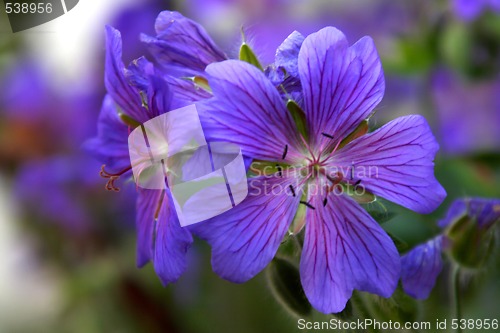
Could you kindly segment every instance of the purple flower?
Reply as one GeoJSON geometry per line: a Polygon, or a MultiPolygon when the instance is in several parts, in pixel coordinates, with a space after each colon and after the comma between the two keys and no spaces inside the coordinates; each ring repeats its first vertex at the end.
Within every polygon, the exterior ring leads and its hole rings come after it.
{"type": "Polygon", "coordinates": [[[484,10],[490,9],[496,12],[500,12],[500,0],[453,0],[453,9],[456,15],[461,19],[465,21],[471,21],[478,17],[484,10]]]}
{"type": "MultiPolygon", "coordinates": [[[[97,137],[86,143],[86,149],[92,153],[104,164],[101,176],[109,179],[107,186],[109,190],[118,190],[114,183],[119,178],[131,177],[131,169],[128,148],[128,135],[133,128],[172,109],[173,99],[182,100],[168,88],[166,81],[155,75],[154,69],[143,59],[135,64],[132,69],[126,69],[121,59],[122,45],[120,33],[111,27],[107,27],[105,83],[108,93],[103,103],[99,119],[97,137]],[[130,83],[144,83],[148,86],[135,86],[130,83]],[[143,106],[142,92],[147,106],[143,106]]],[[[192,235],[186,228],[181,228],[172,202],[172,198],[169,190],[150,190],[138,188],[136,227],[138,234],[137,263],[141,267],[151,260],[158,275],[164,284],[175,282],[186,268],[186,253],[192,242],[192,235]]]]}
{"type": "Polygon", "coordinates": [[[496,199],[470,198],[472,199],[456,199],[449,208],[446,217],[437,223],[443,229],[442,233],[425,243],[414,248],[401,258],[402,271],[401,276],[403,288],[407,294],[418,299],[426,299],[429,295],[443,266],[442,259],[442,253],[445,249],[460,263],[461,256],[467,259],[474,257],[475,265],[484,261],[485,254],[489,252],[489,239],[485,236],[492,226],[500,220],[500,200],[496,199]]]}
{"type": "Polygon", "coordinates": [[[297,71],[302,89],[302,111],[297,111],[298,106],[286,102],[271,81],[256,67],[240,61],[230,60],[209,65],[206,70],[214,98],[200,105],[208,140],[225,141],[240,145],[244,153],[261,163],[280,167],[272,176],[258,176],[249,181],[249,197],[230,211],[210,221],[193,226],[193,230],[212,245],[212,264],[215,272],[232,282],[244,282],[259,273],[273,258],[299,209],[306,209],[305,219],[292,226],[296,233],[306,224],[300,269],[302,285],[311,304],[322,313],[341,312],[354,289],[375,293],[388,298],[393,293],[400,275],[399,255],[391,239],[378,224],[355,200],[363,198],[344,189],[365,187],[367,197],[380,196],[420,213],[430,213],[442,202],[445,192],[433,175],[433,162],[438,146],[425,119],[419,116],[406,116],[391,122],[372,133],[367,134],[363,122],[371,116],[384,95],[385,83],[380,61],[371,37],[364,37],[351,47],[340,30],[328,26],[304,39],[297,56],[292,52],[288,61],[297,62],[297,71]],[[370,166],[377,174],[369,175],[370,166]],[[301,127],[300,114],[305,125],[301,127]]]}

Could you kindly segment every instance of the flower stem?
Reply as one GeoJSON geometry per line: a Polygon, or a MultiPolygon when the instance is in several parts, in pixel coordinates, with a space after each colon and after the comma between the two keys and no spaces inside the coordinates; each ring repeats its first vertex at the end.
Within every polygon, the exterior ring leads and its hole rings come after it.
{"type": "Polygon", "coordinates": [[[452,276],[453,281],[452,285],[453,289],[453,296],[455,307],[455,317],[459,323],[456,330],[457,333],[462,333],[462,328],[461,330],[460,324],[462,317],[461,295],[460,284],[460,266],[456,265],[453,272],[453,278],[452,276]]]}

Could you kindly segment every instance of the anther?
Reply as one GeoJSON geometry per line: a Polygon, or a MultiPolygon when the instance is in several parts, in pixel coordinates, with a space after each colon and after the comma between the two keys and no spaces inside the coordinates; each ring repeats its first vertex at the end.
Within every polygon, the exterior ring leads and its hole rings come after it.
{"type": "Polygon", "coordinates": [[[296,198],[296,194],[294,189],[292,185],[289,185],[290,190],[294,198],[295,196],[296,198]]]}
{"type": "Polygon", "coordinates": [[[325,207],[326,206],[328,201],[326,196],[323,201],[323,207],[325,207]]]}
{"type": "Polygon", "coordinates": [[[286,157],[288,152],[288,145],[285,145],[284,151],[282,155],[282,156],[283,161],[286,157]]]}
{"type": "Polygon", "coordinates": [[[330,139],[334,139],[334,136],[323,132],[321,134],[326,137],[330,139]]]}
{"type": "Polygon", "coordinates": [[[309,203],[305,201],[300,201],[301,204],[303,204],[309,208],[313,209],[313,210],[316,208],[309,203]]]}
{"type": "Polygon", "coordinates": [[[276,166],[278,170],[278,175],[281,177],[283,177],[282,168],[280,165],[276,164],[276,166]]]}

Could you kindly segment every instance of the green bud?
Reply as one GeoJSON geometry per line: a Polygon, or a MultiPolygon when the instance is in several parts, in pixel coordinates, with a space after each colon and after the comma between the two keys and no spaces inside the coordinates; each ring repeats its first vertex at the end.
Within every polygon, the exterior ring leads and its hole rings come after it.
{"type": "Polygon", "coordinates": [[[447,230],[446,235],[449,241],[448,250],[451,256],[460,266],[473,269],[481,268],[490,257],[495,243],[494,228],[483,228],[479,227],[476,219],[465,215],[460,218],[452,224],[447,230]]]}

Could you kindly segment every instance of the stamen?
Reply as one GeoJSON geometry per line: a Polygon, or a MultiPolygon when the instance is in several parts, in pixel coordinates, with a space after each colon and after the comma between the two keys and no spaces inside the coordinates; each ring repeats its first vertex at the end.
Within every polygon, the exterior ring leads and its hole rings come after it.
{"type": "Polygon", "coordinates": [[[309,203],[305,201],[300,201],[301,204],[303,204],[309,208],[313,209],[314,211],[315,209],[316,208],[309,203]]]}
{"type": "Polygon", "coordinates": [[[294,189],[292,185],[289,185],[290,190],[294,198],[295,196],[296,198],[296,194],[294,189]]]}
{"type": "Polygon", "coordinates": [[[102,178],[108,179],[107,184],[106,182],[105,188],[106,190],[111,191],[119,192],[120,190],[119,188],[115,186],[114,182],[119,179],[121,175],[122,175],[133,168],[130,166],[117,173],[110,173],[105,170],[106,165],[102,165],[99,174],[102,178]]]}
{"type": "Polygon", "coordinates": [[[286,157],[288,152],[288,145],[285,145],[284,151],[282,157],[283,161],[286,157]]]}
{"type": "Polygon", "coordinates": [[[338,148],[340,144],[342,141],[342,139],[339,139],[339,140],[334,148],[332,152],[329,153],[327,157],[323,159],[320,163],[322,164],[326,162],[327,160],[331,158],[338,148]]]}
{"type": "Polygon", "coordinates": [[[321,134],[326,137],[330,139],[334,139],[334,136],[323,132],[321,134]]]}
{"type": "Polygon", "coordinates": [[[323,207],[325,207],[326,206],[328,201],[326,196],[323,201],[323,207]]]}
{"type": "Polygon", "coordinates": [[[162,190],[162,192],[160,196],[160,199],[157,205],[154,216],[154,217],[155,222],[158,218],[163,202],[165,195],[165,190],[162,190]]]}
{"type": "Polygon", "coordinates": [[[282,171],[282,167],[280,165],[276,164],[276,166],[278,170],[278,175],[281,177],[283,177],[282,171]]]}
{"type": "Polygon", "coordinates": [[[318,161],[315,156],[311,148],[303,136],[301,134],[299,135],[304,145],[310,154],[313,159],[312,163],[316,163],[318,161]]]}

